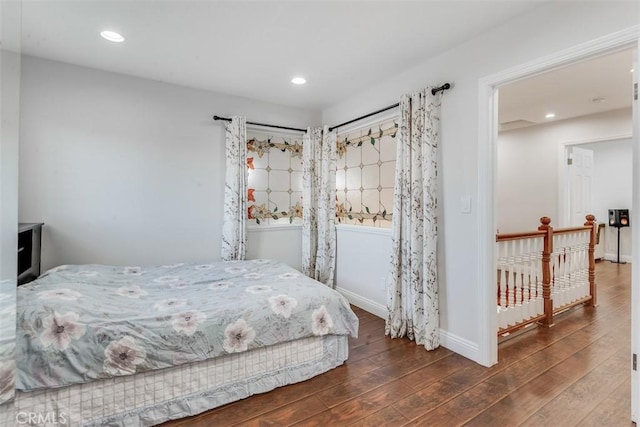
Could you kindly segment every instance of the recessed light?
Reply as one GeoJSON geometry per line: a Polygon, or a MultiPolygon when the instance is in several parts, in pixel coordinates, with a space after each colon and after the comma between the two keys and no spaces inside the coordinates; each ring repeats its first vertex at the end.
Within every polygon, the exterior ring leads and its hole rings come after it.
{"type": "Polygon", "coordinates": [[[301,85],[306,83],[306,79],[302,77],[294,77],[291,81],[291,83],[298,85],[301,85]]]}
{"type": "Polygon", "coordinates": [[[634,71],[633,67],[631,70],[630,68],[630,72],[633,73],[634,71]]]}
{"type": "Polygon", "coordinates": [[[124,41],[125,39],[122,35],[116,32],[108,30],[104,30],[99,34],[105,39],[112,42],[115,42],[119,43],[124,41]]]}
{"type": "Polygon", "coordinates": [[[545,118],[550,119],[550,118],[554,118],[555,117],[555,113],[554,113],[550,112],[552,113],[547,113],[545,116],[545,118]]]}

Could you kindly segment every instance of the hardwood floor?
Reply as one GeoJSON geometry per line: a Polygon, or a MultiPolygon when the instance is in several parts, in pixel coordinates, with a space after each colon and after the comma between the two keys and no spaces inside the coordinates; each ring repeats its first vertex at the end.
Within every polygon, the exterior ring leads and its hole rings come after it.
{"type": "Polygon", "coordinates": [[[630,426],[630,266],[601,262],[596,267],[599,307],[580,307],[557,317],[555,326],[549,329],[536,328],[499,344],[499,363],[491,368],[485,368],[444,348],[429,352],[405,339],[390,339],[384,336],[384,321],[360,309],[356,309],[360,322],[359,339],[351,339],[349,359],[346,364],[315,378],[226,405],[195,417],[169,422],[164,426],[282,426],[289,425],[312,426],[455,426],[459,425],[480,426],[630,426]]]}

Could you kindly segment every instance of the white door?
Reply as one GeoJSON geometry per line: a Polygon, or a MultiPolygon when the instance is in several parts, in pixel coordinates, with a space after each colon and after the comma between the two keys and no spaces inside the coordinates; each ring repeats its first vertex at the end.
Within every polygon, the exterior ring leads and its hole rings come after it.
{"type": "Polygon", "coordinates": [[[594,163],[592,150],[572,146],[567,148],[568,154],[567,168],[568,170],[568,192],[566,193],[568,197],[569,226],[580,226],[584,224],[586,215],[592,213],[592,186],[593,164],[594,163]]]}
{"type": "Polygon", "coordinates": [[[640,318],[640,184],[640,139],[640,104],[638,91],[640,71],[639,64],[640,40],[638,40],[634,58],[634,83],[632,108],[633,112],[633,120],[632,139],[633,143],[632,200],[631,220],[632,246],[632,275],[631,344],[632,359],[631,376],[632,389],[631,393],[632,419],[637,425],[640,420],[640,376],[637,369],[637,358],[640,353],[640,326],[638,322],[640,318]]]}

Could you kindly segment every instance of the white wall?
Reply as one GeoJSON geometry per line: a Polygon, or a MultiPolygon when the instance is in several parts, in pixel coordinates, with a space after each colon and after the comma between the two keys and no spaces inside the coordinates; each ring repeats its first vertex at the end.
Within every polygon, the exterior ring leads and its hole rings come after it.
{"type": "MultiPolygon", "coordinates": [[[[0,131],[0,269],[0,281],[10,280],[13,285],[15,285],[17,271],[17,243],[18,191],[17,187],[18,175],[19,120],[20,92],[20,54],[4,49],[0,49],[0,84],[1,88],[0,109],[1,126],[0,131]]],[[[3,5],[2,26],[3,41],[7,29],[4,21],[6,16],[12,16],[12,10],[6,10],[8,5],[3,5]]]]}
{"type": "MultiPolygon", "coordinates": [[[[594,164],[592,189],[593,193],[593,212],[600,222],[607,224],[604,243],[605,259],[617,260],[617,228],[608,227],[608,209],[631,209],[632,203],[632,142],[629,138],[611,141],[585,144],[579,147],[594,150],[594,164]]],[[[631,262],[631,228],[620,228],[620,260],[631,262]]],[[[630,226],[640,226],[635,223],[630,226]]]]}
{"type": "MultiPolygon", "coordinates": [[[[21,11],[20,4],[15,2],[0,2],[0,176],[0,370],[4,377],[1,381],[6,384],[8,380],[13,384],[15,364],[14,358],[15,350],[15,315],[17,267],[18,194],[17,190],[18,172],[20,81],[20,71],[21,67],[20,52],[21,11]]],[[[13,404],[9,402],[14,396],[14,390],[0,388],[0,425],[10,425],[13,421],[13,404]]]]}
{"type": "MultiPolygon", "coordinates": [[[[498,228],[501,233],[519,232],[536,229],[542,216],[549,216],[552,220],[552,226],[563,226],[560,216],[559,199],[559,154],[566,143],[602,140],[631,135],[632,118],[630,109],[622,109],[609,112],[542,124],[500,133],[498,138],[496,187],[498,228]]],[[[594,213],[599,221],[606,221],[606,211],[594,213]]],[[[630,184],[631,153],[629,145],[629,182],[630,184]]],[[[629,186],[629,205],[631,195],[629,186]]],[[[595,159],[596,168],[599,162],[595,159]]]]}
{"type": "MultiPolygon", "coordinates": [[[[43,269],[64,263],[145,264],[219,259],[222,220],[225,160],[223,123],[211,120],[214,114],[225,116],[239,114],[255,121],[301,127],[319,124],[319,113],[271,104],[25,56],[22,61],[20,144],[19,218],[24,222],[43,222],[43,269]]],[[[295,247],[283,246],[266,254],[250,248],[250,254],[291,260],[300,256],[295,247]]]]}
{"type": "MultiPolygon", "coordinates": [[[[387,79],[369,89],[323,111],[323,121],[331,125],[397,102],[401,94],[428,85],[433,85],[448,81],[453,82],[453,88],[444,95],[441,118],[440,177],[442,181],[439,197],[439,264],[441,329],[444,345],[474,360],[488,363],[478,351],[486,333],[480,327],[485,310],[479,310],[477,300],[478,293],[480,248],[486,242],[479,242],[480,229],[477,205],[479,191],[478,178],[478,158],[479,80],[504,70],[622,29],[638,25],[640,6],[635,2],[553,2],[546,3],[511,21],[438,56],[427,58],[419,65],[387,79]],[[473,211],[471,215],[462,214],[460,207],[461,197],[471,196],[473,211]]],[[[375,247],[361,255],[365,257],[383,249],[375,247]]]]}
{"type": "Polygon", "coordinates": [[[7,354],[7,345],[10,344],[10,357],[13,358],[13,343],[15,336],[15,320],[13,311],[8,308],[15,305],[15,294],[17,275],[17,264],[18,196],[17,185],[18,179],[19,113],[20,54],[0,49],[0,84],[2,92],[0,102],[0,116],[1,120],[0,135],[0,283],[0,368],[7,354]]]}
{"type": "Polygon", "coordinates": [[[300,271],[302,267],[302,225],[272,225],[270,226],[260,226],[248,227],[247,236],[247,258],[250,259],[262,258],[279,260],[300,271]]]}
{"type": "Polygon", "coordinates": [[[337,289],[345,295],[351,303],[381,317],[386,319],[387,305],[386,282],[389,271],[389,261],[391,254],[391,230],[387,229],[352,225],[337,225],[336,276],[337,289]]]}

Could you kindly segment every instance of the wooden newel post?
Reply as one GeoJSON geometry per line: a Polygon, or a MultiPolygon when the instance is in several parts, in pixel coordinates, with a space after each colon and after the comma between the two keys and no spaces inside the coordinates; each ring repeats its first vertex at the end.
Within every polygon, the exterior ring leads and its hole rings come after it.
{"type": "Polygon", "coordinates": [[[553,301],[551,298],[551,267],[550,263],[553,250],[553,229],[549,224],[551,223],[551,219],[545,216],[540,219],[541,224],[537,229],[541,231],[545,231],[542,256],[542,282],[543,290],[544,310],[545,318],[539,323],[544,326],[549,327],[553,326],[553,301]]]}
{"type": "Polygon", "coordinates": [[[595,259],[594,254],[595,250],[596,240],[597,225],[595,221],[595,216],[591,214],[586,216],[586,221],[584,225],[591,227],[590,234],[590,240],[588,252],[589,268],[589,281],[591,301],[591,306],[593,307],[597,306],[597,292],[595,280],[595,259]]]}

